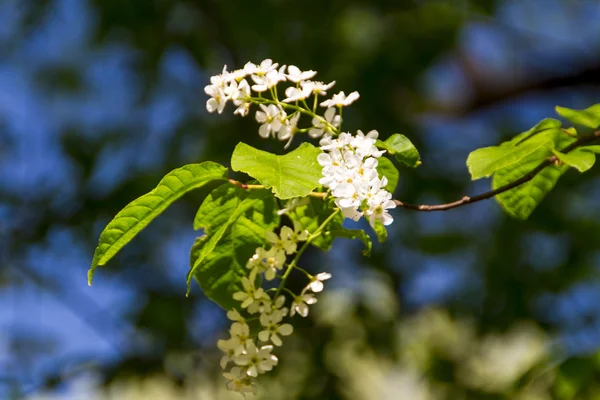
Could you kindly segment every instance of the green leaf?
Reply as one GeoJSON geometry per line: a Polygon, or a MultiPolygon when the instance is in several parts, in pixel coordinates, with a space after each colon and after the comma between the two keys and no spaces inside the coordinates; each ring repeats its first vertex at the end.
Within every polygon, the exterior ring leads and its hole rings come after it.
{"type": "Polygon", "coordinates": [[[372,243],[371,238],[367,235],[365,231],[361,229],[347,229],[343,228],[335,230],[330,230],[324,235],[328,235],[334,238],[358,239],[362,241],[365,246],[365,248],[362,253],[366,256],[370,256],[372,248],[372,243]]]}
{"type": "Polygon", "coordinates": [[[385,157],[380,157],[378,160],[378,164],[377,169],[379,177],[385,176],[388,180],[388,184],[383,188],[391,193],[394,193],[398,183],[399,177],[399,172],[397,169],[389,159],[385,157]]]}
{"type": "MultiPolygon", "coordinates": [[[[319,198],[312,197],[308,197],[303,199],[299,199],[299,204],[292,208],[287,214],[294,224],[295,229],[307,230],[313,234],[317,229],[331,214],[335,206],[331,203],[319,198]]],[[[330,235],[322,234],[311,241],[311,244],[323,250],[327,251],[331,248],[334,238],[330,235]]],[[[328,225],[329,230],[334,231],[342,229],[343,217],[339,212],[328,225]]]]}
{"type": "Polygon", "coordinates": [[[600,145],[591,145],[589,146],[584,146],[579,148],[580,150],[585,151],[591,152],[593,153],[600,154],[600,145]]]}
{"type": "Polygon", "coordinates": [[[510,142],[515,145],[518,145],[536,135],[545,131],[550,130],[559,130],[562,125],[560,121],[555,119],[548,118],[541,121],[536,125],[527,131],[520,134],[514,137],[510,142]]]}
{"type": "Polygon", "coordinates": [[[231,161],[232,170],[243,172],[256,179],[267,188],[272,188],[273,193],[280,199],[286,199],[306,196],[319,185],[318,181],[322,176],[322,168],[317,161],[317,157],[322,151],[308,143],[304,143],[296,149],[286,155],[280,156],[257,149],[243,143],[239,143],[234,150],[231,161]]]}
{"type": "Polygon", "coordinates": [[[554,141],[544,136],[536,138],[536,140],[531,140],[518,146],[513,145],[510,143],[506,142],[499,146],[495,146],[478,149],[470,153],[467,160],[467,166],[471,175],[473,180],[491,176],[494,172],[518,163],[524,158],[542,148],[551,149],[554,145],[554,141]],[[544,140],[537,140],[539,138],[544,140]]]}
{"type": "Polygon", "coordinates": [[[189,191],[199,188],[214,180],[225,180],[227,176],[227,169],[221,165],[213,162],[206,162],[199,164],[190,164],[174,170],[167,174],[159,183],[155,189],[133,201],[123,208],[105,228],[101,234],[88,275],[88,284],[91,284],[94,271],[99,266],[105,265],[120,249],[133,239],[136,235],[173,202],[189,191]]]}
{"type": "Polygon", "coordinates": [[[381,221],[375,218],[375,222],[374,226],[372,226],[375,232],[380,243],[384,243],[387,238],[387,231],[385,227],[381,221]]]}
{"type": "Polygon", "coordinates": [[[557,156],[559,160],[583,173],[588,170],[595,164],[596,158],[594,153],[583,149],[576,149],[568,153],[563,153],[553,150],[553,153],[557,156]]]}
{"type": "MultiPolygon", "coordinates": [[[[552,165],[545,168],[531,180],[512,189],[496,196],[496,199],[505,211],[514,218],[523,219],[527,219],[537,206],[541,202],[548,192],[552,190],[560,177],[567,169],[566,167],[559,167],[552,165]]],[[[546,148],[541,148],[519,162],[494,173],[492,184],[493,190],[516,181],[532,171],[546,159],[552,153],[546,148]]]]}
{"type": "Polygon", "coordinates": [[[232,298],[232,294],[241,288],[241,278],[247,275],[246,264],[257,248],[265,245],[265,231],[275,229],[279,224],[279,217],[276,211],[276,202],[272,194],[267,190],[246,190],[226,184],[214,190],[206,198],[198,210],[194,223],[194,229],[204,229],[204,235],[197,239],[192,247],[190,257],[190,271],[187,278],[188,292],[191,280],[194,276],[206,295],[225,309],[230,309],[237,304],[232,298]]]}
{"type": "Polygon", "coordinates": [[[400,134],[394,134],[384,141],[378,140],[376,144],[379,148],[387,150],[388,154],[394,155],[397,160],[410,167],[416,167],[421,164],[419,152],[409,139],[405,136],[400,134]]]}
{"type": "Polygon", "coordinates": [[[600,104],[596,104],[586,109],[582,110],[569,109],[564,107],[556,106],[556,112],[563,117],[576,124],[582,125],[590,128],[595,129],[600,126],[600,104]]]}

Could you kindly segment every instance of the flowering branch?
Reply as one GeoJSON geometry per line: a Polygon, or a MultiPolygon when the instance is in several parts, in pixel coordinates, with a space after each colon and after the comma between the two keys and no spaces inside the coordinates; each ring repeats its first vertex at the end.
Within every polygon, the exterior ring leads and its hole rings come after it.
{"type": "Polygon", "coordinates": [[[288,277],[293,269],[297,268],[296,265],[300,257],[305,250],[310,244],[312,240],[313,240],[322,234],[322,232],[332,220],[341,210],[337,207],[334,212],[319,226],[315,232],[311,234],[300,248],[297,253],[294,259],[290,262],[286,271],[281,279],[280,285],[275,295],[275,299],[277,297],[283,288],[288,277]]]}
{"type": "MultiPolygon", "coordinates": [[[[408,203],[397,200],[393,200],[395,204],[399,207],[415,211],[431,212],[434,211],[443,211],[459,207],[491,198],[497,195],[510,190],[531,180],[544,169],[549,166],[560,161],[556,155],[552,155],[545,160],[531,171],[519,179],[513,182],[500,187],[494,190],[486,192],[473,196],[465,196],[459,200],[448,203],[436,205],[421,205],[408,203]]],[[[562,153],[568,153],[577,148],[583,145],[594,141],[600,139],[600,131],[595,131],[592,135],[586,136],[579,139],[575,142],[561,150],[562,153]]]]}

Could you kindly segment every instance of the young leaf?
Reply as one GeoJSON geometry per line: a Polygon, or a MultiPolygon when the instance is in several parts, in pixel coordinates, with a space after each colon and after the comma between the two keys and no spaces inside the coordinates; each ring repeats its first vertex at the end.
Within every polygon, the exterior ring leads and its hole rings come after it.
{"type": "Polygon", "coordinates": [[[243,172],[256,179],[267,188],[271,188],[276,197],[283,199],[306,196],[319,185],[318,181],[322,176],[322,168],[317,161],[317,157],[322,151],[308,143],[304,143],[299,147],[286,155],[280,156],[257,149],[243,143],[239,143],[232,154],[231,165],[233,170],[243,172]]]}
{"type": "Polygon", "coordinates": [[[155,218],[165,210],[168,206],[187,192],[201,187],[214,180],[225,180],[227,176],[227,168],[213,162],[205,162],[200,164],[190,164],[174,170],[167,174],[159,183],[155,189],[133,201],[120,211],[101,233],[88,276],[88,284],[91,284],[94,271],[99,266],[105,265],[113,256],[155,218]]]}
{"type": "Polygon", "coordinates": [[[590,128],[595,129],[600,126],[600,104],[596,104],[586,109],[582,110],[569,109],[564,107],[556,106],[556,112],[563,117],[576,124],[582,125],[590,128]]]}
{"type": "Polygon", "coordinates": [[[548,118],[541,121],[536,125],[527,131],[520,134],[514,137],[510,142],[516,146],[538,134],[544,132],[548,130],[559,130],[562,125],[560,121],[555,119],[548,118]]]}
{"type": "Polygon", "coordinates": [[[467,160],[467,166],[471,175],[473,180],[491,176],[494,172],[518,163],[524,158],[542,148],[551,149],[554,145],[554,141],[543,136],[541,140],[530,140],[518,146],[515,146],[509,143],[504,143],[499,146],[495,146],[478,149],[470,153],[467,160]]]}
{"type": "Polygon", "coordinates": [[[275,199],[268,190],[245,190],[238,187],[225,184],[212,191],[206,198],[200,207],[194,221],[194,229],[204,229],[204,235],[196,240],[190,254],[190,271],[187,278],[188,292],[191,281],[194,276],[207,297],[208,297],[224,308],[229,309],[236,305],[232,298],[232,294],[241,288],[241,278],[247,275],[246,264],[257,248],[265,244],[265,231],[274,229],[279,223],[279,217],[276,212],[275,199]]]}
{"type": "Polygon", "coordinates": [[[379,157],[378,162],[377,171],[380,178],[384,175],[388,180],[388,184],[383,188],[391,193],[393,193],[397,186],[399,178],[399,172],[397,169],[389,159],[385,157],[379,157]]]}
{"type": "Polygon", "coordinates": [[[343,228],[341,229],[328,231],[326,234],[334,238],[345,238],[354,240],[355,239],[360,239],[363,243],[365,245],[365,249],[362,251],[363,255],[368,256],[371,254],[372,247],[372,243],[371,238],[367,235],[365,231],[361,229],[347,229],[343,228]]]}
{"type": "Polygon", "coordinates": [[[395,156],[398,161],[401,162],[410,167],[416,167],[421,164],[419,152],[409,139],[405,136],[400,134],[394,134],[384,141],[377,140],[376,146],[387,151],[388,153],[395,156]]]}
{"type": "MultiPolygon", "coordinates": [[[[505,211],[514,218],[523,219],[527,219],[537,206],[541,202],[548,192],[552,190],[560,177],[567,169],[566,167],[559,167],[552,165],[545,168],[531,180],[512,189],[496,196],[496,199],[505,211]]],[[[519,179],[533,170],[545,160],[551,153],[545,148],[541,148],[519,162],[496,172],[493,177],[492,182],[493,190],[513,182],[519,179]]]]}
{"type": "Polygon", "coordinates": [[[591,152],[596,154],[600,154],[600,145],[592,145],[588,146],[584,146],[579,148],[579,150],[591,152]]]}
{"type": "Polygon", "coordinates": [[[576,149],[568,153],[561,153],[555,150],[552,152],[557,156],[559,160],[583,173],[588,170],[595,164],[596,158],[594,153],[580,148],[581,149],[576,149]]]}
{"type": "MultiPolygon", "coordinates": [[[[301,204],[291,209],[287,214],[294,224],[295,229],[306,230],[313,234],[317,229],[332,213],[332,207],[330,203],[314,197],[310,197],[302,200],[301,204]]],[[[312,240],[311,244],[327,252],[332,246],[334,237],[323,233],[312,240]]],[[[328,230],[342,230],[343,217],[339,212],[328,225],[328,230]]]]}
{"type": "Polygon", "coordinates": [[[373,228],[375,232],[380,243],[383,243],[387,238],[387,231],[385,227],[381,221],[377,219],[376,218],[373,228]]]}

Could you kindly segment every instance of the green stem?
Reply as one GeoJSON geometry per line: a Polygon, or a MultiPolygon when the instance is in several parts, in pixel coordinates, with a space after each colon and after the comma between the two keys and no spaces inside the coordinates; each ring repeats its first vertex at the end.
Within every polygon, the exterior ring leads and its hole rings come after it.
{"type": "Polygon", "coordinates": [[[321,116],[310,110],[299,106],[296,104],[291,104],[285,103],[275,100],[259,97],[248,97],[249,101],[259,104],[270,104],[279,105],[284,108],[296,111],[314,118],[314,116],[318,118],[328,125],[331,132],[335,134],[339,134],[340,130],[332,125],[321,116]]]}
{"type": "Polygon", "coordinates": [[[282,278],[278,289],[274,297],[276,299],[283,288],[287,279],[294,268],[298,268],[296,266],[299,259],[302,254],[314,239],[321,235],[323,231],[327,226],[340,211],[337,207],[336,210],[317,228],[315,232],[311,234],[300,248],[292,261],[288,266],[282,278]]]}

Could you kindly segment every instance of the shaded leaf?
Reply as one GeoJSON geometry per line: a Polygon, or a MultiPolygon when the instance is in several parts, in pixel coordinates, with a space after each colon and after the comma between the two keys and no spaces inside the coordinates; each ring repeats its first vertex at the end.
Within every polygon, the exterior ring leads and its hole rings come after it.
{"type": "Polygon", "coordinates": [[[98,266],[104,265],[124,246],[155,218],[163,212],[168,206],[187,192],[201,187],[212,181],[227,179],[227,169],[221,165],[213,162],[204,162],[200,164],[190,164],[174,170],[167,174],[159,183],[155,189],[133,201],[120,211],[101,233],[91,267],[88,273],[88,284],[91,284],[94,271],[98,266]]]}
{"type": "Polygon", "coordinates": [[[421,164],[419,152],[409,139],[405,136],[400,134],[394,134],[384,141],[378,140],[376,144],[379,148],[387,150],[388,153],[395,156],[396,160],[410,167],[416,167],[421,164]]]}
{"type": "Polygon", "coordinates": [[[239,143],[232,154],[231,165],[233,170],[244,172],[257,180],[268,189],[272,188],[273,193],[280,199],[286,199],[306,196],[319,185],[318,181],[322,176],[322,168],[317,161],[317,157],[322,151],[308,143],[304,143],[296,149],[289,153],[281,156],[263,151],[243,143],[239,143]]]}
{"type": "Polygon", "coordinates": [[[362,251],[363,255],[368,256],[371,254],[372,247],[372,243],[371,238],[367,235],[365,231],[361,229],[344,229],[331,230],[325,233],[329,235],[334,238],[360,239],[363,243],[365,245],[365,249],[362,251]]]}
{"type": "MultiPolygon", "coordinates": [[[[295,228],[303,230],[307,230],[313,234],[321,224],[330,216],[333,211],[335,206],[331,203],[322,199],[313,197],[308,197],[300,200],[300,204],[295,207],[287,213],[288,217],[292,220],[295,228]]],[[[333,243],[334,237],[330,235],[322,234],[311,241],[311,244],[323,250],[328,251],[333,243]]],[[[342,229],[343,217],[339,212],[328,225],[329,230],[333,231],[342,229]]]]}
{"type": "Polygon", "coordinates": [[[399,177],[399,172],[397,169],[389,159],[385,157],[380,157],[378,160],[378,164],[377,169],[379,177],[385,176],[388,180],[388,184],[384,187],[389,193],[394,193],[398,183],[399,177]]]}
{"type": "Polygon", "coordinates": [[[373,227],[374,230],[380,243],[384,243],[387,238],[387,231],[385,227],[381,221],[377,219],[375,219],[373,227]]]}
{"type": "Polygon", "coordinates": [[[257,248],[265,244],[265,231],[275,229],[279,223],[279,217],[276,212],[276,204],[273,195],[267,190],[247,190],[226,184],[219,187],[209,194],[199,208],[194,223],[195,229],[203,229],[205,234],[196,240],[190,252],[190,270],[187,281],[189,290],[191,280],[194,276],[206,295],[225,309],[231,309],[236,303],[232,298],[232,294],[241,288],[241,278],[247,275],[246,264],[257,248]]]}

